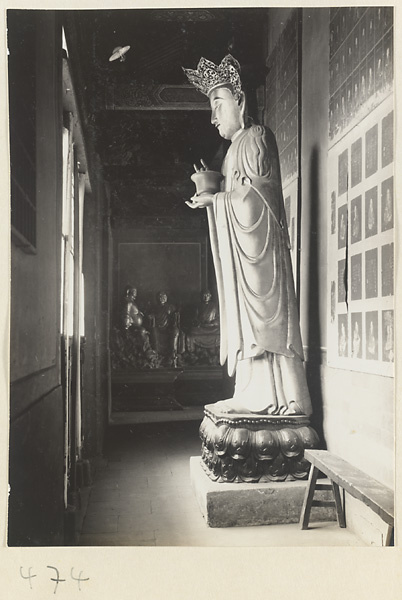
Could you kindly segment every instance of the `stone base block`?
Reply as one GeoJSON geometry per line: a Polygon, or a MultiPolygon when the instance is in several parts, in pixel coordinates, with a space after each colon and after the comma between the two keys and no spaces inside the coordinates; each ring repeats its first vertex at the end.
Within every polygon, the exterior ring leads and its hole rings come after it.
{"type": "MultiPolygon", "coordinates": [[[[202,466],[200,457],[190,457],[190,470],[192,485],[201,511],[207,523],[211,527],[256,526],[261,525],[295,523],[299,522],[303,500],[307,482],[298,480],[292,481],[261,483],[220,483],[212,481],[205,472],[202,466]]],[[[336,520],[335,508],[330,507],[313,507],[310,521],[331,521],[336,520]]],[[[332,500],[331,492],[321,491],[322,499],[332,500]]]]}

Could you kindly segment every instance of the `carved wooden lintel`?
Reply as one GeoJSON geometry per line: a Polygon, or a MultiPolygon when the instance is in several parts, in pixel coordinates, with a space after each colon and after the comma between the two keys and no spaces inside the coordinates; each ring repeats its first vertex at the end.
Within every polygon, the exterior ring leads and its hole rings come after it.
{"type": "Polygon", "coordinates": [[[209,110],[210,108],[208,99],[199,92],[190,84],[174,85],[163,84],[159,85],[151,84],[145,84],[134,81],[128,84],[110,85],[105,90],[105,108],[108,110],[157,110],[209,110]]]}

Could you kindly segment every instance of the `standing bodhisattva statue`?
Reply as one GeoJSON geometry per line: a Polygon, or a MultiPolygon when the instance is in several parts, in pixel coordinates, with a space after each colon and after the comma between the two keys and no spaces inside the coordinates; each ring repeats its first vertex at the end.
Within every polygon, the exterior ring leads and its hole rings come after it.
{"type": "MultiPolygon", "coordinates": [[[[290,256],[288,235],[282,191],[278,151],[273,133],[266,127],[249,123],[246,112],[246,98],[241,88],[240,65],[231,55],[227,55],[218,66],[202,57],[196,70],[184,69],[189,81],[209,98],[212,112],[211,123],[217,127],[220,135],[232,142],[223,163],[221,191],[196,195],[186,203],[192,208],[207,208],[209,228],[219,295],[221,334],[221,364],[227,363],[229,375],[237,374],[233,398],[216,403],[214,407],[224,413],[253,413],[273,415],[311,415],[311,405],[303,364],[303,355],[290,256]]],[[[203,161],[201,171],[207,168],[203,161]]]]}

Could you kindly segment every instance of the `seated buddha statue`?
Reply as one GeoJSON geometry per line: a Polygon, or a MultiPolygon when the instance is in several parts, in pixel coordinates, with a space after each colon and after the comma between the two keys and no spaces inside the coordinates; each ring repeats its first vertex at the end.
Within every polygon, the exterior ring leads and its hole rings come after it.
{"type": "Polygon", "coordinates": [[[125,290],[122,301],[121,306],[121,323],[124,330],[127,331],[132,327],[136,329],[142,327],[143,319],[144,315],[139,309],[136,302],[137,294],[137,290],[134,286],[128,285],[125,290]]]}
{"type": "Polygon", "coordinates": [[[137,304],[137,289],[131,285],[127,285],[124,291],[119,310],[119,317],[117,326],[112,327],[111,342],[112,363],[115,368],[124,368],[129,367],[140,368],[155,368],[157,365],[156,356],[150,345],[148,332],[143,325],[144,315],[139,308],[137,304]]]}
{"type": "Polygon", "coordinates": [[[219,312],[216,304],[212,299],[212,295],[208,289],[202,293],[201,301],[196,308],[193,324],[187,335],[187,348],[188,352],[195,352],[197,348],[201,348],[211,350],[219,350],[220,337],[219,318],[219,312]]]}

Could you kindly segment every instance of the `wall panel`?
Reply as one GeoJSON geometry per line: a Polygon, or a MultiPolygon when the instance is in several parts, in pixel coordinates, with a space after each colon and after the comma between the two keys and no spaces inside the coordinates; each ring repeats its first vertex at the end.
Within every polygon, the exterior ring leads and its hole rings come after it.
{"type": "MultiPolygon", "coordinates": [[[[394,379],[371,373],[352,371],[347,364],[342,368],[327,365],[327,320],[331,320],[331,288],[328,284],[328,239],[332,234],[338,247],[338,236],[331,233],[331,188],[328,192],[328,183],[332,175],[331,165],[328,161],[330,106],[330,12],[328,8],[303,10],[302,85],[302,185],[301,262],[301,316],[302,336],[308,359],[306,365],[309,386],[314,408],[313,420],[321,435],[323,445],[388,486],[392,486],[394,477],[394,379]]],[[[355,136],[348,147],[349,151],[359,136],[355,136]]],[[[364,115],[372,114],[373,106],[364,115]]],[[[352,165],[349,153],[349,174],[352,165]]],[[[355,156],[359,154],[359,149],[355,146],[355,156]]],[[[358,194],[350,196],[350,204],[354,197],[358,194]]],[[[362,149],[364,158],[364,139],[362,149]]],[[[356,241],[351,248],[360,242],[356,241]]]]}
{"type": "Polygon", "coordinates": [[[9,523],[8,546],[44,546],[63,545],[63,517],[64,513],[63,490],[63,404],[62,391],[60,387],[37,401],[31,409],[12,422],[10,429],[9,483],[10,487],[9,506],[9,523]]]}

